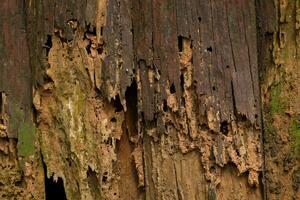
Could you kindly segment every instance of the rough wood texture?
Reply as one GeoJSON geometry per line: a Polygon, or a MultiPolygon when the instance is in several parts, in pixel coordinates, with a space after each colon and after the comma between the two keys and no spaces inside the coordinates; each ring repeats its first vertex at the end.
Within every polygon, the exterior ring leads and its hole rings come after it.
{"type": "Polygon", "coordinates": [[[98,191],[103,198],[114,199],[127,196],[127,184],[134,186],[129,190],[133,199],[141,198],[152,199],[195,199],[203,197],[213,199],[218,196],[235,195],[225,178],[230,174],[245,192],[241,194],[241,198],[247,198],[252,195],[260,198],[259,183],[259,175],[262,161],[260,145],[260,124],[257,58],[256,25],[254,1],[132,1],[112,1],[65,2],[59,1],[29,1],[28,6],[28,25],[41,34],[31,39],[37,89],[35,93],[34,102],[38,112],[37,119],[38,134],[41,142],[41,149],[48,176],[61,177],[64,182],[67,197],[74,199],[94,198],[98,191]],[[188,176],[185,166],[191,162],[200,162],[191,168],[188,176]],[[89,182],[92,173],[95,181],[93,187],[89,182]],[[239,179],[236,173],[248,175],[239,179]],[[136,104],[130,105],[133,97],[136,104]],[[189,177],[196,177],[192,182],[189,177]],[[246,176],[250,185],[245,180],[246,176]]]}
{"type": "MultiPolygon", "coordinates": [[[[250,0],[132,0],[62,0],[29,0],[24,4],[19,1],[5,1],[1,7],[0,59],[3,64],[1,68],[1,121],[7,129],[1,129],[7,140],[13,139],[15,155],[17,146],[20,158],[33,164],[37,174],[32,180],[39,179],[42,167],[37,168],[39,159],[44,168],[45,179],[37,183],[46,185],[46,197],[58,186],[60,198],[78,199],[263,199],[262,181],[266,182],[267,198],[274,199],[286,195],[278,189],[284,186],[279,166],[272,164],[277,157],[283,165],[284,154],[290,147],[282,144],[286,150],[280,154],[277,149],[273,135],[289,137],[280,132],[298,122],[296,90],[299,86],[297,72],[282,80],[282,65],[286,74],[297,71],[298,25],[298,2],[250,0]],[[289,83],[282,86],[290,103],[288,117],[277,110],[271,115],[264,110],[264,125],[276,124],[277,134],[264,134],[265,143],[262,147],[262,122],[259,82],[259,68],[262,75],[262,92],[264,107],[272,106],[274,79],[289,83]],[[29,150],[26,142],[17,131],[20,125],[12,126],[18,117],[14,117],[11,106],[16,106],[25,112],[21,116],[28,124],[22,132],[29,137],[29,150]],[[36,137],[29,134],[33,118],[36,128],[36,137]],[[265,179],[261,180],[263,168],[263,148],[265,152],[265,179]],[[280,124],[280,120],[286,120],[285,126],[280,124]],[[278,180],[271,178],[278,175],[278,180]],[[290,91],[288,86],[294,86],[290,91]],[[31,151],[32,144],[35,149],[31,151]]],[[[286,176],[295,184],[286,186],[290,198],[297,195],[298,188],[297,159],[289,157],[296,166],[287,169],[291,174],[286,176]]],[[[43,198],[44,190],[37,188],[35,199],[43,198]]],[[[16,186],[5,186],[4,195],[16,186]]],[[[16,187],[32,191],[22,185],[16,187]]],[[[15,162],[19,156],[13,155],[15,162]]],[[[281,106],[281,102],[274,103],[281,106]]]]}
{"type": "Polygon", "coordinates": [[[0,8],[0,73],[0,199],[30,199],[32,198],[39,199],[44,197],[43,178],[43,171],[41,168],[39,160],[39,153],[36,153],[35,145],[36,141],[35,134],[35,130],[32,118],[32,80],[31,69],[29,61],[29,51],[27,39],[27,34],[25,24],[25,5],[23,1],[13,0],[2,0],[0,8]]]}
{"type": "Polygon", "coordinates": [[[261,57],[261,63],[264,67],[262,71],[262,81],[261,86],[264,120],[264,143],[265,165],[265,186],[266,199],[300,199],[300,194],[299,190],[300,178],[299,147],[300,141],[300,79],[299,56],[299,14],[300,12],[299,1],[283,0],[275,1],[276,10],[265,9],[267,6],[266,2],[261,1],[261,5],[260,9],[266,11],[262,15],[261,27],[260,28],[262,40],[261,57]],[[271,18],[268,16],[275,16],[271,18]]]}

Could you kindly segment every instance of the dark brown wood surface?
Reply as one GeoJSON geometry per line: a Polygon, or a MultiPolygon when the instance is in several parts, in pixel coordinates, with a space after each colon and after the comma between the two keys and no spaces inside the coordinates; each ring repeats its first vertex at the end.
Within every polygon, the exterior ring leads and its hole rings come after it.
{"type": "Polygon", "coordinates": [[[22,122],[30,122],[32,118],[32,69],[30,64],[29,51],[26,28],[26,7],[23,1],[11,0],[5,0],[1,1],[0,12],[0,61],[1,65],[0,72],[0,92],[7,96],[7,104],[5,109],[11,120],[10,120],[8,136],[10,138],[17,138],[17,131],[22,122]]]}

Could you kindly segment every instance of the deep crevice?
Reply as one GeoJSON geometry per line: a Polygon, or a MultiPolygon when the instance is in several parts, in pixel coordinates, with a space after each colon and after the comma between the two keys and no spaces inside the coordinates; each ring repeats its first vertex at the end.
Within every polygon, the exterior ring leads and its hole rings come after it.
{"type": "Polygon", "coordinates": [[[96,35],[96,27],[90,24],[87,24],[86,27],[86,33],[93,34],[91,35],[96,35]]]}
{"type": "Polygon", "coordinates": [[[229,131],[228,126],[229,125],[227,121],[223,121],[222,123],[221,121],[220,128],[220,132],[224,134],[225,135],[227,135],[229,131]]]}
{"type": "Polygon", "coordinates": [[[115,112],[121,112],[123,109],[123,105],[121,103],[119,95],[118,95],[114,98],[116,99],[112,99],[112,102],[115,108],[115,112]]]}
{"type": "Polygon", "coordinates": [[[91,49],[90,51],[91,47],[92,44],[90,40],[89,43],[86,47],[86,50],[88,54],[91,54],[91,49]]]}
{"type": "Polygon", "coordinates": [[[170,87],[170,93],[173,94],[177,91],[176,90],[174,83],[172,83],[170,87]]]}
{"type": "Polygon", "coordinates": [[[116,123],[117,121],[118,120],[114,117],[112,117],[110,121],[116,123]]]}
{"type": "Polygon", "coordinates": [[[98,174],[94,171],[89,167],[88,166],[87,176],[88,184],[92,194],[94,198],[97,198],[97,194],[98,195],[101,193],[99,187],[99,181],[97,175],[98,174]]]}
{"type": "Polygon", "coordinates": [[[183,50],[183,43],[184,37],[182,36],[178,36],[178,48],[179,52],[182,52],[183,50]]]}
{"type": "Polygon", "coordinates": [[[51,35],[47,35],[46,41],[44,45],[44,47],[46,51],[46,57],[48,57],[49,52],[52,47],[52,36],[51,35]]]}
{"type": "Polygon", "coordinates": [[[100,30],[100,34],[102,37],[103,33],[103,26],[101,26],[100,30]]]}
{"type": "Polygon", "coordinates": [[[206,49],[208,52],[212,52],[212,47],[210,46],[206,49]]]}
{"type": "Polygon", "coordinates": [[[46,200],[67,200],[65,191],[64,186],[63,179],[59,177],[58,178],[57,180],[54,180],[53,175],[49,178],[47,176],[47,168],[46,164],[43,159],[43,155],[42,158],[42,162],[44,171],[45,183],[45,192],[46,200]]]}
{"type": "Polygon", "coordinates": [[[166,112],[168,111],[168,107],[167,102],[164,98],[163,103],[163,111],[166,112]]]}
{"type": "Polygon", "coordinates": [[[127,88],[125,93],[126,105],[127,109],[125,114],[126,126],[128,130],[129,136],[129,137],[133,137],[137,135],[138,133],[137,123],[138,119],[138,110],[137,103],[138,105],[137,88],[137,84],[135,80],[134,78],[130,86],[128,87],[127,88]]]}

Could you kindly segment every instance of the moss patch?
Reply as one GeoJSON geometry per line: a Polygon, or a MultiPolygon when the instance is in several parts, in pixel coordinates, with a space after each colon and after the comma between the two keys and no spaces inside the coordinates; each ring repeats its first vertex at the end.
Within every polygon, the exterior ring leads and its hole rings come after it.
{"type": "Polygon", "coordinates": [[[36,131],[34,126],[32,124],[28,123],[24,123],[19,127],[18,132],[18,146],[17,144],[18,151],[18,155],[20,156],[27,157],[34,154],[35,152],[35,135],[36,131]]]}
{"type": "Polygon", "coordinates": [[[277,113],[278,114],[283,113],[287,106],[287,102],[285,98],[281,96],[282,89],[282,85],[279,84],[274,86],[271,89],[270,103],[269,103],[271,114],[272,116],[277,113]]]}
{"type": "Polygon", "coordinates": [[[12,112],[10,113],[11,115],[9,119],[10,132],[11,130],[13,133],[17,133],[18,132],[18,128],[23,124],[25,117],[24,111],[21,109],[19,104],[18,103],[14,103],[11,108],[12,112]]]}
{"type": "Polygon", "coordinates": [[[292,145],[294,148],[298,149],[300,145],[300,123],[299,119],[295,118],[297,117],[292,117],[291,120],[290,129],[290,133],[293,139],[293,143],[292,145]]]}

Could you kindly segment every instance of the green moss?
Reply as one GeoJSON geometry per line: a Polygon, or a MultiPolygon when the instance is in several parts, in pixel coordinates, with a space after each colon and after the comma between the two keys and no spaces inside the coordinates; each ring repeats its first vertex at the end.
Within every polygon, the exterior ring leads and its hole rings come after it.
{"type": "Polygon", "coordinates": [[[19,127],[18,132],[18,146],[17,144],[18,151],[18,155],[21,156],[27,157],[34,154],[35,152],[35,135],[36,131],[34,126],[33,125],[33,124],[28,123],[24,123],[19,127]]]}
{"type": "Polygon", "coordinates": [[[271,114],[272,116],[277,113],[278,114],[283,113],[286,108],[287,104],[287,102],[285,98],[281,95],[282,90],[282,86],[278,84],[278,85],[273,86],[271,89],[270,103],[269,103],[271,114]]]}
{"type": "Polygon", "coordinates": [[[21,109],[21,107],[18,103],[14,103],[13,105],[12,103],[12,110],[11,115],[9,120],[10,124],[10,130],[16,133],[18,140],[17,148],[18,152],[18,156],[21,156],[26,157],[31,155],[34,154],[35,150],[35,133],[36,131],[34,126],[30,119],[26,118],[23,109],[21,109]]]}
{"type": "Polygon", "coordinates": [[[299,148],[300,144],[300,121],[294,117],[291,118],[290,129],[290,133],[293,139],[293,144],[291,145],[295,148],[299,148]]]}
{"type": "Polygon", "coordinates": [[[19,104],[15,103],[12,108],[13,108],[11,114],[11,116],[9,120],[10,124],[10,130],[15,133],[18,131],[18,127],[24,122],[25,115],[23,111],[20,107],[19,104]]]}

